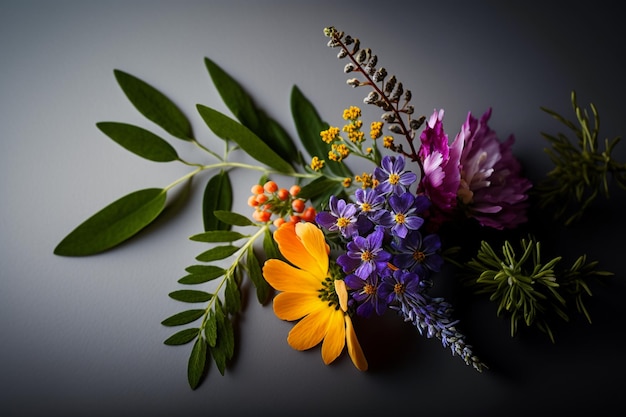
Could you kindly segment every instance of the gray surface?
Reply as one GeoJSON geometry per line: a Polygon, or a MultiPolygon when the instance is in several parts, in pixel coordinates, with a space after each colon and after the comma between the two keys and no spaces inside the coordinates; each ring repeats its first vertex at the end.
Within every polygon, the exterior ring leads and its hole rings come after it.
{"type": "MultiPolygon", "coordinates": [[[[382,64],[413,90],[418,111],[429,115],[433,108],[445,107],[448,130],[454,133],[469,111],[479,114],[493,105],[492,126],[503,138],[512,132],[517,138],[516,150],[533,176],[542,175],[548,166],[539,132],[561,128],[538,109],[542,105],[567,113],[570,89],[577,89],[581,104],[593,100],[602,115],[604,136],[615,137],[626,133],[623,101],[626,94],[621,63],[624,53],[622,22],[616,9],[594,4],[564,8],[528,5],[503,6],[501,2],[439,2],[367,2],[181,1],[3,1],[0,6],[0,172],[2,249],[0,253],[0,413],[4,416],[113,416],[238,415],[255,410],[276,415],[310,415],[408,410],[427,416],[547,415],[556,410],[572,416],[620,407],[622,399],[617,383],[626,370],[620,339],[624,320],[624,284],[616,278],[609,288],[600,288],[590,304],[594,325],[579,320],[559,330],[557,345],[534,337],[510,339],[506,322],[495,317],[493,305],[459,301],[459,311],[476,350],[493,366],[491,371],[480,375],[433,341],[421,337],[394,318],[374,320],[383,327],[373,333],[363,328],[361,339],[373,369],[363,375],[344,357],[328,368],[322,364],[318,348],[303,354],[290,349],[284,340],[291,325],[278,320],[269,308],[250,302],[241,320],[235,365],[222,378],[213,366],[209,379],[194,393],[186,385],[186,362],[190,349],[163,346],[162,341],[172,333],[159,322],[182,307],[166,296],[202,248],[186,238],[201,230],[199,182],[188,205],[117,250],[89,258],[54,257],[52,248],[80,221],[122,195],[140,188],[165,186],[186,172],[183,166],[150,163],[130,154],[98,132],[94,123],[105,120],[122,121],[152,127],[131,106],[115,83],[112,70],[117,67],[147,80],[175,100],[192,119],[198,136],[208,144],[218,144],[194,111],[197,102],[226,112],[204,68],[203,57],[209,56],[242,83],[265,109],[295,135],[289,111],[289,90],[296,83],[330,123],[340,124],[341,109],[361,102],[364,92],[348,88],[336,52],[326,47],[321,28],[332,24],[359,38],[379,55],[382,64]]],[[[614,254],[623,248],[623,197],[590,223],[564,235],[560,241],[576,255],[582,249],[622,278],[626,268],[614,254]]],[[[248,189],[251,179],[240,175],[235,189],[248,189]]],[[[175,142],[182,155],[193,154],[184,142],[175,142]]],[[[245,195],[239,193],[236,205],[245,211],[245,195]]]]}

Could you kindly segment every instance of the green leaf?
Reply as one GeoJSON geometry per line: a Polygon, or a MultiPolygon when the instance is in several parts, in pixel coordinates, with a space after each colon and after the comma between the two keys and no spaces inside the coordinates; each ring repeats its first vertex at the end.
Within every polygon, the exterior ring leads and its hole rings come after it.
{"type": "Polygon", "coordinates": [[[95,125],[104,133],[117,143],[129,151],[134,153],[146,159],[157,162],[170,162],[178,159],[178,155],[175,149],[165,140],[153,133],[140,127],[124,123],[110,122],[100,122],[95,125]]]}
{"type": "Polygon", "coordinates": [[[138,111],[147,118],[161,127],[174,137],[188,141],[193,140],[193,135],[191,125],[189,121],[180,109],[168,98],[162,93],[150,85],[136,77],[124,72],[120,70],[113,70],[118,83],[127,97],[138,111]]]}
{"type": "Polygon", "coordinates": [[[239,288],[237,284],[234,279],[227,279],[226,284],[224,295],[224,303],[226,313],[235,314],[241,310],[241,293],[239,288]]]}
{"type": "Polygon", "coordinates": [[[203,262],[210,262],[227,258],[241,248],[235,246],[229,245],[224,246],[218,246],[206,251],[202,253],[196,257],[197,260],[203,262]]]}
{"type": "MultiPolygon", "coordinates": [[[[330,126],[321,119],[318,113],[310,101],[306,98],[298,87],[293,86],[291,96],[291,110],[295,125],[302,144],[310,157],[317,156],[324,160],[332,147],[322,141],[320,134],[323,130],[327,130],[330,126]]],[[[352,173],[344,163],[327,163],[322,171],[327,172],[329,171],[341,177],[352,177],[352,173]]]]}
{"type": "Polygon", "coordinates": [[[203,200],[203,216],[204,230],[229,230],[230,226],[217,218],[213,213],[217,210],[231,210],[233,198],[232,187],[229,176],[227,171],[221,171],[208,181],[204,191],[203,200]]]}
{"type": "Polygon", "coordinates": [[[283,259],[283,258],[279,251],[276,243],[274,239],[273,240],[273,235],[270,229],[266,227],[263,240],[263,248],[267,259],[283,259]]]}
{"type": "Polygon", "coordinates": [[[199,328],[189,328],[177,332],[164,341],[164,344],[174,346],[186,344],[190,342],[197,337],[198,337],[200,330],[199,328]]]}
{"type": "Polygon", "coordinates": [[[211,108],[198,104],[197,109],[204,121],[214,134],[225,140],[231,140],[237,144],[250,156],[260,162],[282,173],[293,173],[293,167],[280,156],[267,144],[248,128],[225,115],[211,108]]]}
{"type": "Polygon", "coordinates": [[[214,213],[216,217],[226,224],[237,226],[249,226],[256,224],[247,217],[238,213],[222,210],[216,210],[214,213]]]}
{"type": "Polygon", "coordinates": [[[215,347],[217,339],[217,332],[216,313],[212,309],[207,320],[206,320],[204,329],[207,342],[210,347],[215,347]]]}
{"type": "Polygon", "coordinates": [[[302,187],[298,195],[299,198],[308,199],[306,200],[312,199],[327,192],[330,189],[335,189],[338,184],[338,182],[329,178],[322,176],[315,179],[302,187]]]}
{"type": "Polygon", "coordinates": [[[192,303],[205,302],[210,300],[214,295],[203,291],[195,290],[178,290],[170,293],[169,295],[172,299],[183,302],[192,303]]]}
{"type": "Polygon", "coordinates": [[[256,293],[258,301],[263,305],[268,301],[271,290],[271,288],[263,276],[260,264],[251,245],[247,252],[246,261],[247,271],[250,278],[256,288],[256,293]]]}
{"type": "Polygon", "coordinates": [[[102,252],[115,246],[130,238],[157,218],[164,208],[166,201],[166,190],[157,188],[151,188],[133,192],[117,200],[90,217],[77,227],[60,242],[54,250],[55,255],[70,256],[86,256],[102,252]]]}
{"type": "Polygon", "coordinates": [[[274,120],[267,116],[265,112],[256,107],[252,99],[244,90],[241,85],[210,59],[205,58],[205,63],[214,84],[223,101],[239,122],[248,128],[279,154],[285,161],[295,161],[297,154],[297,149],[292,139],[282,127],[274,120]]]}
{"type": "Polygon", "coordinates": [[[232,242],[249,236],[240,233],[235,231],[209,231],[198,234],[190,236],[190,240],[194,241],[203,242],[232,242]]]}
{"type": "Polygon", "coordinates": [[[217,266],[211,265],[197,265],[187,268],[187,270],[190,274],[178,280],[178,283],[182,284],[191,285],[203,283],[210,281],[219,277],[223,275],[226,271],[222,268],[217,266]]]}
{"type": "Polygon", "coordinates": [[[199,337],[194,344],[188,363],[188,381],[191,388],[193,389],[197,388],[204,374],[207,363],[207,354],[208,354],[206,341],[201,337],[199,337]]]}
{"type": "Polygon", "coordinates": [[[178,313],[171,316],[162,321],[161,324],[165,326],[177,326],[181,325],[188,324],[198,319],[204,315],[205,311],[204,309],[192,309],[194,310],[189,310],[178,313]]]}
{"type": "Polygon", "coordinates": [[[234,332],[231,321],[225,315],[219,303],[216,303],[215,308],[217,331],[216,343],[214,347],[210,347],[210,351],[215,362],[221,374],[224,375],[227,361],[232,358],[234,351],[234,347],[235,343],[234,338],[234,332]]]}

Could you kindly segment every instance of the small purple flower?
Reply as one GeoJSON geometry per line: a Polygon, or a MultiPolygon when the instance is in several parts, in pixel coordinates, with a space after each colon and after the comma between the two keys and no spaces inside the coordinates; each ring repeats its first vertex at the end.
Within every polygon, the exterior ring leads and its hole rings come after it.
{"type": "MultiPolygon", "coordinates": [[[[403,194],[390,196],[388,201],[391,208],[390,212],[393,218],[394,224],[391,230],[392,234],[400,238],[404,238],[407,234],[409,230],[416,230],[420,228],[425,220],[417,215],[417,206],[415,205],[416,199],[411,193],[403,193],[403,194]]],[[[419,198],[420,205],[422,205],[423,200],[419,198]]]]}
{"type": "Polygon", "coordinates": [[[392,263],[399,268],[408,270],[416,273],[423,277],[427,277],[432,272],[439,272],[444,262],[442,257],[439,253],[441,246],[441,242],[439,236],[435,234],[431,234],[424,236],[418,231],[412,231],[403,239],[396,239],[392,242],[392,246],[398,253],[393,256],[392,263]]]}
{"type": "Polygon", "coordinates": [[[370,218],[375,217],[377,212],[383,208],[386,201],[385,197],[379,193],[377,189],[367,188],[369,189],[358,189],[354,192],[356,204],[360,209],[361,213],[370,218]]]}
{"type": "Polygon", "coordinates": [[[358,232],[357,221],[358,213],[358,209],[356,205],[352,203],[346,203],[343,199],[339,199],[332,195],[329,200],[329,210],[319,212],[316,216],[316,223],[330,231],[338,231],[345,237],[350,237],[354,235],[358,232]]]}
{"type": "Polygon", "coordinates": [[[405,171],[405,160],[402,155],[394,156],[383,156],[380,166],[375,168],[374,175],[379,182],[376,188],[381,194],[393,193],[398,194],[406,192],[411,185],[417,180],[417,175],[410,171],[405,171]]]}
{"type": "Polygon", "coordinates": [[[371,273],[367,279],[363,279],[354,274],[347,275],[344,280],[347,286],[351,291],[351,295],[357,304],[356,313],[362,317],[370,317],[374,311],[378,315],[383,315],[388,306],[387,300],[379,296],[378,291],[379,277],[377,273],[371,273]]]}
{"type": "Polygon", "coordinates": [[[378,288],[378,296],[386,300],[390,303],[397,300],[401,303],[405,297],[416,298],[421,298],[424,287],[421,283],[420,276],[416,273],[401,269],[397,269],[390,273],[383,276],[378,288]]]}
{"type": "Polygon", "coordinates": [[[343,269],[344,273],[353,273],[364,280],[376,271],[385,268],[392,255],[385,251],[382,246],[384,234],[382,230],[377,229],[366,237],[355,235],[352,240],[347,245],[347,252],[341,255],[337,258],[337,262],[343,269]]]}

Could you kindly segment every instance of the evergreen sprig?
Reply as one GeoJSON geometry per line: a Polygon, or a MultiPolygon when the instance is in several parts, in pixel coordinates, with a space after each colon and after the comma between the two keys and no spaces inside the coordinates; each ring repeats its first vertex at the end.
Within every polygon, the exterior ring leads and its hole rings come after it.
{"type": "Polygon", "coordinates": [[[570,268],[558,268],[563,257],[558,257],[542,260],[540,242],[533,236],[521,240],[517,250],[509,240],[505,241],[500,252],[496,252],[487,241],[482,241],[476,256],[465,264],[466,282],[478,294],[488,294],[490,300],[497,304],[497,316],[509,316],[511,336],[515,336],[521,326],[535,327],[548,335],[552,342],[556,341],[550,325],[555,316],[565,321],[569,321],[568,309],[573,301],[579,311],[591,322],[590,314],[585,307],[583,297],[592,295],[587,281],[595,277],[613,275],[597,269],[597,262],[588,262],[585,255],[580,256],[570,268]]]}
{"type": "Polygon", "coordinates": [[[589,106],[591,114],[577,104],[575,91],[571,95],[571,102],[576,118],[575,123],[556,112],[543,107],[540,108],[565,125],[575,135],[574,140],[562,133],[555,135],[542,133],[543,137],[550,142],[551,147],[545,149],[555,167],[536,186],[534,191],[539,197],[539,204],[542,208],[553,207],[555,211],[554,215],[556,219],[565,218],[564,223],[568,225],[580,219],[588,207],[600,194],[609,199],[609,183],[612,176],[621,188],[626,189],[626,163],[619,163],[612,157],[612,153],[619,141],[619,137],[609,140],[608,138],[603,141],[603,149],[600,145],[599,136],[600,121],[597,109],[591,102],[589,106]]]}

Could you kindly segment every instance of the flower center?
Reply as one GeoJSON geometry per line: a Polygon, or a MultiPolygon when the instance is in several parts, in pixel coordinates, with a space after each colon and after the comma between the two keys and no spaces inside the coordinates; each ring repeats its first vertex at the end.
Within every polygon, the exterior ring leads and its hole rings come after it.
{"type": "Polygon", "coordinates": [[[396,223],[400,223],[400,224],[405,222],[405,215],[402,213],[398,213],[395,215],[395,219],[396,223]]]}
{"type": "Polygon", "coordinates": [[[413,254],[413,259],[418,262],[422,262],[425,260],[426,256],[422,251],[415,251],[413,254]]]}
{"type": "Polygon", "coordinates": [[[335,289],[335,279],[342,276],[341,269],[336,263],[331,261],[329,265],[329,275],[321,283],[322,286],[320,287],[318,296],[321,301],[327,302],[329,306],[333,306],[337,309],[341,308],[340,307],[339,298],[337,293],[335,289]]]}
{"type": "Polygon", "coordinates": [[[368,295],[372,295],[376,293],[376,288],[374,285],[370,284],[366,284],[363,288],[364,293],[368,295]]]}
{"type": "Polygon", "coordinates": [[[361,206],[362,211],[367,212],[371,210],[371,205],[368,203],[363,203],[361,206]]]}
{"type": "Polygon", "coordinates": [[[373,260],[375,256],[374,255],[371,251],[367,250],[361,253],[361,260],[366,262],[369,261],[373,260]]]}
{"type": "Polygon", "coordinates": [[[396,294],[400,294],[404,293],[405,286],[404,285],[400,283],[396,283],[395,285],[394,283],[394,293],[396,294]]]}
{"type": "Polygon", "coordinates": [[[391,185],[395,185],[399,183],[400,180],[400,176],[397,174],[393,173],[389,175],[389,179],[388,180],[391,185]]]}
{"type": "Polygon", "coordinates": [[[339,218],[338,218],[336,223],[339,228],[344,228],[348,226],[350,222],[349,218],[341,217],[339,218]]]}

